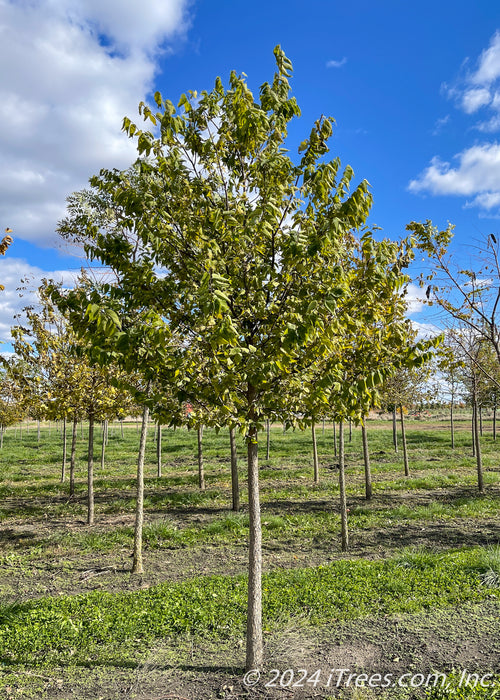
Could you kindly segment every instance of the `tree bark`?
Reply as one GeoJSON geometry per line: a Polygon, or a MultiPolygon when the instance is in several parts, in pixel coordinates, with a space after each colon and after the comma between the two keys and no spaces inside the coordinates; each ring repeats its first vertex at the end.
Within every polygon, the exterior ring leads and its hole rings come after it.
{"type": "Polygon", "coordinates": [[[315,426],[314,421],[311,426],[312,439],[313,453],[313,459],[314,479],[314,483],[319,484],[319,468],[318,459],[317,446],[315,426]]]}
{"type": "Polygon", "coordinates": [[[63,418],[63,429],[62,433],[63,451],[62,459],[61,478],[61,483],[65,482],[66,471],[67,449],[67,428],[66,415],[63,418]]]}
{"type": "Polygon", "coordinates": [[[495,401],[493,408],[493,440],[496,441],[496,415],[497,409],[496,398],[495,401]]]}
{"type": "Polygon", "coordinates": [[[393,417],[392,421],[393,429],[393,443],[396,454],[398,451],[397,428],[396,405],[394,405],[393,412],[393,417]]]}
{"type": "Polygon", "coordinates": [[[132,573],[140,574],[143,573],[142,546],[142,540],[144,516],[144,468],[149,412],[149,406],[144,406],[140,439],[137,467],[136,500],[133,559],[132,573]]]}
{"type": "Polygon", "coordinates": [[[482,410],[482,405],[480,405],[478,406],[479,412],[479,425],[480,435],[482,438],[483,434],[483,429],[482,410]]]}
{"type": "Polygon", "coordinates": [[[342,420],[339,423],[339,483],[340,503],[341,525],[341,550],[344,552],[348,550],[349,540],[347,514],[346,492],[345,485],[345,460],[344,437],[344,424],[342,420]]]}
{"type": "Polygon", "coordinates": [[[157,447],[156,453],[157,459],[157,477],[160,478],[162,477],[162,426],[158,421],[157,439],[157,443],[156,447],[157,447]]]}
{"type": "Polygon", "coordinates": [[[401,403],[399,407],[400,409],[400,416],[402,435],[402,439],[404,462],[404,472],[405,476],[410,476],[407,449],[405,428],[404,418],[403,407],[401,403]]]}
{"type": "Polygon", "coordinates": [[[476,421],[475,412],[475,403],[473,398],[472,413],[471,423],[472,445],[472,456],[475,457],[476,455],[476,448],[475,425],[476,421]]]}
{"type": "Polygon", "coordinates": [[[271,420],[267,419],[266,424],[266,461],[269,461],[270,457],[270,421],[271,420]]]}
{"type": "Polygon", "coordinates": [[[239,511],[239,484],[237,460],[237,454],[235,432],[234,428],[230,428],[229,432],[231,457],[231,474],[232,496],[232,509],[235,513],[239,511]]]}
{"type": "Polygon", "coordinates": [[[480,493],[484,492],[483,470],[482,463],[482,456],[481,451],[479,430],[478,411],[477,400],[474,395],[473,399],[474,403],[474,435],[477,471],[478,489],[480,493]]]}
{"type": "Polygon", "coordinates": [[[372,500],[372,491],[371,470],[368,441],[366,423],[363,421],[361,425],[362,436],[363,450],[364,461],[365,471],[365,500],[372,500]]]}
{"type": "Polygon", "coordinates": [[[333,434],[334,452],[334,456],[337,457],[337,442],[336,429],[336,425],[335,418],[333,418],[333,434]]]}
{"type": "Polygon", "coordinates": [[[76,451],[77,433],[78,419],[74,416],[72,423],[72,437],[70,459],[70,478],[69,493],[70,497],[73,497],[75,493],[75,465],[76,451]]]}
{"type": "Polygon", "coordinates": [[[204,491],[206,487],[205,482],[204,466],[203,459],[203,446],[202,442],[203,434],[203,426],[199,426],[197,430],[198,457],[198,466],[199,488],[204,491]]]}
{"type": "Polygon", "coordinates": [[[352,421],[353,420],[349,419],[349,442],[352,442],[352,421]]]}
{"type": "Polygon", "coordinates": [[[455,446],[454,431],[454,410],[453,412],[454,407],[453,398],[452,398],[450,406],[450,420],[451,442],[451,447],[453,450],[455,446]]]}
{"type": "Polygon", "coordinates": [[[90,414],[89,419],[88,444],[88,471],[87,475],[88,495],[88,507],[87,524],[91,526],[94,524],[94,490],[93,477],[94,457],[93,453],[94,447],[94,416],[90,414]]]}
{"type": "MultiPolygon", "coordinates": [[[[248,596],[246,646],[246,670],[260,669],[263,662],[262,602],[262,535],[259,490],[258,455],[258,433],[256,423],[251,423],[248,431],[247,444],[248,489],[249,509],[249,551],[248,596]]],[[[250,411],[250,422],[255,420],[254,408],[255,396],[255,387],[248,385],[247,398],[250,411]]]]}

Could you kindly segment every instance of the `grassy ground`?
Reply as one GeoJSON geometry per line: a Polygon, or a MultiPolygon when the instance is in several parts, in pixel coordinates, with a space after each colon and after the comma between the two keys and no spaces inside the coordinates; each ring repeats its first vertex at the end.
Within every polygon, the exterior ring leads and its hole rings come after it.
{"type": "Polygon", "coordinates": [[[155,443],[151,425],[146,471],[145,575],[130,574],[133,538],[135,462],[139,436],[135,424],[111,428],[104,471],[96,464],[96,525],[86,526],[86,460],[85,427],[79,437],[76,497],[69,499],[67,483],[60,483],[61,436],[55,428],[42,427],[40,444],[34,427],[8,430],[0,458],[0,698],[173,698],[271,698],[292,695],[297,698],[491,698],[497,691],[488,673],[499,674],[500,628],[500,457],[486,420],[483,441],[486,492],[478,494],[467,419],[457,424],[456,449],[452,450],[445,420],[409,421],[408,426],[411,477],[404,478],[401,451],[395,454],[390,423],[376,420],[368,423],[374,487],[373,502],[364,499],[360,429],[354,428],[347,445],[350,552],[340,552],[337,471],[331,424],[317,429],[321,483],[312,484],[312,448],[309,432],[284,433],[278,425],[272,429],[271,458],[265,461],[265,435],[260,456],[264,542],[264,617],[267,666],[258,684],[247,688],[243,681],[247,543],[248,524],[243,441],[239,441],[241,512],[230,511],[229,441],[227,434],[205,430],[204,443],[207,489],[197,489],[196,433],[163,429],[164,461],[162,478],[156,478],[155,443]],[[446,673],[447,690],[424,683],[433,672],[446,673]],[[401,674],[411,674],[399,684],[401,674]]]}

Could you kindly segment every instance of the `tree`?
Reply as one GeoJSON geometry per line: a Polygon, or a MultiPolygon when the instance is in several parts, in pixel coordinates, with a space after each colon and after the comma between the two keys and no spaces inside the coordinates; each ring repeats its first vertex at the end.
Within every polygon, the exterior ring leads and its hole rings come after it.
{"type": "MultiPolygon", "coordinates": [[[[139,113],[157,129],[158,136],[124,119],[124,130],[137,141],[139,159],[129,172],[103,171],[91,180],[92,188],[83,207],[81,197],[74,197],[60,231],[82,238],[89,256],[113,270],[117,284],[96,286],[84,295],[67,294],[63,302],[79,332],[87,335],[102,358],[138,355],[130,317],[149,318],[141,327],[148,344],[149,369],[140,362],[141,371],[156,374],[160,369],[180,401],[216,411],[228,424],[246,432],[249,503],[249,569],[246,667],[255,669],[262,665],[261,580],[262,561],[258,466],[258,432],[272,409],[291,423],[306,424],[302,406],[311,398],[326,411],[332,391],[339,397],[350,395],[350,388],[339,381],[338,363],[365,327],[350,314],[360,311],[353,294],[355,271],[347,262],[368,214],[372,198],[366,180],[350,191],[353,173],[349,166],[341,173],[339,159],[326,160],[333,119],[321,117],[301,145],[296,163],[284,148],[289,122],[301,112],[290,91],[291,64],[279,46],[275,48],[277,70],[271,83],[262,85],[258,102],[241,76],[231,73],[227,90],[218,77],[212,92],[182,94],[178,108],[156,92],[156,111],[141,103],[139,113]],[[182,340],[172,346],[173,333],[182,340]],[[327,370],[317,375],[320,364],[327,370]]],[[[366,290],[377,281],[379,266],[369,267],[371,233],[363,233],[366,267],[373,274],[362,282],[366,290]]],[[[382,277],[373,287],[380,291],[382,277]]]]}
{"type": "MultiPolygon", "coordinates": [[[[420,283],[422,287],[426,286],[426,298],[429,305],[437,305],[445,314],[450,326],[467,327],[475,335],[491,347],[500,365],[500,261],[499,242],[494,234],[490,234],[476,249],[476,266],[462,269],[454,261],[449,249],[453,236],[454,225],[448,225],[447,229],[440,231],[429,220],[424,223],[411,222],[406,229],[412,231],[417,248],[427,255],[432,266],[429,274],[420,276],[420,283]]],[[[478,365],[478,369],[500,388],[498,377],[489,373],[486,366],[478,365]]],[[[467,354],[467,342],[461,349],[467,354]]],[[[460,342],[460,332],[456,342],[460,342]]],[[[473,360],[474,352],[469,359],[473,360]]]]}

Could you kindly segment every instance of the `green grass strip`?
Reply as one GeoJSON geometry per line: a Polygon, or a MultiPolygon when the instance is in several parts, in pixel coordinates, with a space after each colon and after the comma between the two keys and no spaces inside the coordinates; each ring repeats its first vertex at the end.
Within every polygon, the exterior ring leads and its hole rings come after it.
{"type": "MultiPolygon", "coordinates": [[[[155,640],[175,637],[179,635],[209,636],[214,639],[243,634],[245,627],[247,582],[245,576],[196,577],[180,583],[165,583],[148,590],[129,593],[94,592],[86,595],[51,598],[0,607],[0,662],[6,665],[27,663],[31,665],[123,663],[131,662],[155,640]]],[[[271,631],[285,620],[299,617],[316,626],[358,617],[420,612],[426,609],[457,605],[469,601],[478,602],[489,596],[500,597],[499,551],[477,549],[440,555],[430,552],[409,552],[389,560],[379,561],[342,560],[324,566],[290,571],[275,571],[264,576],[264,626],[271,631]]]]}

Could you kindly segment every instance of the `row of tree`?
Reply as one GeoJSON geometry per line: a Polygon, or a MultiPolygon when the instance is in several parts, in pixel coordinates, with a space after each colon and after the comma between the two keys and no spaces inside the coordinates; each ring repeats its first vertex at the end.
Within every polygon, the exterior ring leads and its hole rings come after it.
{"type": "MultiPolygon", "coordinates": [[[[151,412],[159,423],[178,424],[187,419],[201,431],[202,424],[242,432],[246,436],[249,513],[249,556],[247,668],[259,668],[262,662],[261,586],[262,556],[259,494],[258,437],[267,420],[294,426],[316,425],[326,414],[338,423],[338,451],[343,549],[348,543],[344,464],[344,426],[347,420],[362,424],[371,407],[380,401],[380,388],[391,385],[401,416],[413,378],[432,357],[442,337],[420,342],[406,316],[405,289],[416,246],[435,258],[434,241],[443,255],[450,238],[430,225],[410,224],[413,235],[401,241],[379,240],[366,224],[373,197],[365,180],[354,187],[353,170],[328,156],[333,119],[318,118],[293,160],[285,146],[290,122],[301,114],[289,87],[292,65],[279,46],[275,48],[276,72],[255,98],[243,77],[231,72],[228,89],[218,77],[211,92],[182,94],[177,107],[156,92],[154,108],[140,104],[145,129],[125,118],[124,130],[137,144],[138,160],[127,171],[105,170],[90,180],[90,188],[69,197],[68,213],[58,229],[62,236],[82,245],[90,261],[99,264],[72,291],[47,283],[42,290],[44,316],[30,318],[30,328],[14,331],[19,372],[15,384],[30,386],[31,414],[57,409],[75,421],[84,413],[90,422],[141,406],[143,420],[137,467],[137,498],[134,570],[141,571],[143,475],[147,423],[151,412]],[[45,357],[41,374],[34,366],[45,357]]],[[[470,320],[485,301],[485,284],[475,284],[465,295],[466,312],[454,305],[461,326],[453,336],[465,353],[455,362],[457,372],[472,358],[482,377],[498,377],[465,342],[464,323],[481,353],[490,345],[500,361],[500,347],[495,325],[476,328],[470,320]]],[[[434,280],[427,288],[428,301],[448,304],[434,280]]],[[[89,442],[89,523],[93,450],[89,442]]],[[[478,401],[476,379],[470,386],[478,401]]],[[[455,359],[442,364],[450,372],[455,359]]]]}

